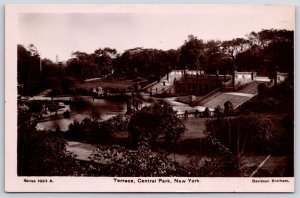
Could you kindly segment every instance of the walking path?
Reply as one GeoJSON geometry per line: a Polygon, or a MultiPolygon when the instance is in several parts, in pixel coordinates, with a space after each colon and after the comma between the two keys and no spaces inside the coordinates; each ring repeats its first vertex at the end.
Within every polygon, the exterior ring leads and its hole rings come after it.
{"type": "Polygon", "coordinates": [[[97,147],[90,144],[83,143],[81,142],[69,141],[67,145],[67,146],[66,150],[74,154],[76,159],[88,161],[92,160],[89,158],[93,151],[97,150],[97,147]]]}

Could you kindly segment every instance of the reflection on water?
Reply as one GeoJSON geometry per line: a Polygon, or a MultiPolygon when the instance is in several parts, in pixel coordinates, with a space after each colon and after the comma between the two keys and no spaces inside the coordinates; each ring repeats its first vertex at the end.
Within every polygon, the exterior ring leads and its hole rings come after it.
{"type": "MultiPolygon", "coordinates": [[[[126,101],[118,101],[102,99],[94,99],[94,100],[90,97],[79,97],[86,102],[86,104],[83,109],[71,109],[70,118],[64,118],[62,114],[65,110],[70,110],[69,105],[66,105],[65,108],[59,111],[57,116],[51,116],[51,119],[45,119],[39,123],[38,122],[37,129],[55,130],[58,126],[62,131],[68,130],[69,123],[73,123],[74,120],[81,121],[86,117],[90,118],[91,117],[98,117],[102,120],[106,120],[113,116],[126,113],[126,101]]],[[[175,101],[176,97],[165,98],[157,99],[150,96],[142,96],[139,98],[143,103],[143,105],[148,105],[152,104],[156,102],[167,103],[173,106],[173,109],[180,114],[186,111],[193,112],[197,109],[200,111],[204,111],[205,108],[201,106],[197,106],[191,107],[186,104],[175,101]]],[[[58,97],[53,100],[60,100],[69,101],[75,99],[71,97],[58,97]]],[[[41,97],[34,97],[35,100],[51,100],[51,98],[41,97]]]]}
{"type": "MultiPolygon", "coordinates": [[[[37,129],[55,130],[58,126],[63,132],[67,130],[70,123],[73,123],[74,119],[80,122],[85,118],[98,117],[102,120],[104,120],[109,119],[109,118],[118,114],[122,114],[126,112],[126,102],[124,101],[111,101],[103,99],[98,99],[84,98],[85,102],[89,105],[85,105],[83,109],[78,110],[74,109],[71,110],[70,118],[63,118],[62,114],[67,108],[62,109],[58,112],[58,116],[54,117],[51,118],[53,119],[46,119],[46,121],[43,121],[39,123],[38,122],[37,129]]],[[[70,101],[70,98],[65,99],[70,101]]],[[[68,105],[65,106],[68,107],[68,105]]]]}

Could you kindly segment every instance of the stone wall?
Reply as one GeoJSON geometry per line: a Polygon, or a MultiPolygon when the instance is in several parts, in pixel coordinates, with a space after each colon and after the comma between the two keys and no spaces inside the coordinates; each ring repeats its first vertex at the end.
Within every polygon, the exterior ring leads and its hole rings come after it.
{"type": "Polygon", "coordinates": [[[256,78],[256,72],[239,72],[235,71],[234,76],[234,84],[237,85],[244,85],[249,83],[255,80],[256,78]]]}
{"type": "Polygon", "coordinates": [[[288,73],[286,73],[276,72],[276,77],[275,81],[276,79],[276,84],[279,84],[285,81],[288,77],[288,73]]]}

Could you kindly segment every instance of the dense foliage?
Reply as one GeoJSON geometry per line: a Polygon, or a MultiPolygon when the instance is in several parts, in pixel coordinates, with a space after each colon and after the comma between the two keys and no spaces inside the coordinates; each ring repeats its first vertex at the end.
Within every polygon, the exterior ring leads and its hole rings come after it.
{"type": "Polygon", "coordinates": [[[121,131],[127,131],[128,124],[130,119],[130,115],[119,115],[111,118],[105,121],[100,121],[99,119],[91,118],[86,118],[79,122],[75,119],[74,122],[70,124],[68,130],[65,132],[64,137],[71,140],[86,141],[98,143],[104,143],[106,144],[110,142],[110,141],[113,137],[113,133],[121,131]]]}
{"type": "MultiPolygon", "coordinates": [[[[18,151],[18,175],[23,176],[187,176],[188,172],[182,167],[178,163],[174,162],[167,157],[166,153],[159,153],[151,151],[147,141],[140,142],[137,150],[130,150],[118,145],[104,146],[100,146],[90,157],[92,161],[86,161],[76,160],[74,155],[66,151],[67,143],[62,134],[59,130],[55,131],[38,131],[35,129],[36,123],[28,110],[19,108],[18,113],[18,143],[17,147],[18,151]]],[[[102,127],[100,123],[86,118],[82,123],[75,122],[70,125],[70,134],[78,138],[85,133],[100,132],[97,129],[102,127]]],[[[116,123],[118,119],[114,118],[111,122],[116,123]]]]}
{"type": "MultiPolygon", "coordinates": [[[[181,133],[178,133],[171,142],[164,139],[166,133],[177,133],[171,128],[164,131],[163,126],[171,126],[159,119],[166,112],[173,114],[169,106],[156,105],[140,110],[141,116],[145,116],[154,122],[153,127],[149,123],[144,126],[138,124],[140,120],[131,121],[136,113],[131,116],[120,115],[103,122],[93,119],[86,119],[79,123],[76,121],[70,125],[69,130],[64,134],[57,129],[56,131],[37,131],[35,128],[37,120],[31,116],[36,113],[35,110],[38,103],[28,108],[20,106],[18,110],[18,175],[41,176],[45,175],[56,176],[166,176],[199,176],[203,177],[245,176],[245,173],[241,173],[241,156],[252,154],[257,155],[272,154],[272,148],[280,146],[274,138],[279,136],[273,132],[275,131],[273,123],[269,119],[258,114],[254,114],[232,117],[225,117],[221,116],[216,119],[208,119],[206,129],[207,137],[199,143],[198,139],[192,147],[197,150],[204,150],[197,154],[192,154],[188,161],[183,164],[172,160],[173,156],[169,155],[168,150],[168,144],[175,143],[181,133]],[[74,156],[66,151],[67,144],[65,137],[72,140],[82,141],[91,143],[100,140],[98,147],[90,157],[90,161],[77,160],[74,156]],[[139,140],[135,149],[131,149],[118,145],[109,141],[112,135],[117,131],[125,131],[134,124],[145,134],[139,133],[139,140]],[[151,143],[156,145],[163,143],[167,146],[162,149],[153,148],[151,143]],[[149,139],[152,130],[158,138],[151,141],[149,139]],[[156,126],[161,126],[161,133],[157,136],[160,130],[156,126]],[[151,113],[157,116],[150,117],[151,113]]],[[[282,125],[288,130],[293,130],[293,117],[286,116],[282,121],[282,125]]],[[[289,153],[290,167],[279,174],[289,175],[293,175],[293,161],[292,153],[289,153]]],[[[184,146],[180,143],[176,143],[175,147],[184,146]]],[[[253,166],[246,175],[252,173],[253,166]]],[[[272,173],[261,173],[265,176],[272,173]]],[[[177,123],[179,127],[181,129],[181,124],[177,123]]],[[[194,141],[188,141],[189,145],[194,141]]],[[[173,123],[172,127],[177,125],[173,123]]]]}
{"type": "Polygon", "coordinates": [[[151,151],[150,146],[146,143],[149,141],[141,141],[137,149],[138,150],[130,150],[123,147],[117,145],[113,145],[108,147],[99,147],[98,150],[93,153],[91,157],[92,160],[99,163],[105,163],[105,174],[108,176],[121,176],[142,177],[149,177],[172,176],[188,176],[188,171],[181,166],[177,163],[169,159],[165,153],[159,153],[151,151]]]}
{"type": "Polygon", "coordinates": [[[32,95],[49,88],[55,90],[57,94],[64,93],[68,93],[75,83],[90,78],[94,78],[108,76],[112,78],[127,79],[134,79],[138,77],[142,77],[152,81],[156,81],[173,69],[198,69],[203,70],[207,73],[231,74],[233,70],[244,71],[256,71],[260,75],[266,75],[272,77],[275,70],[282,72],[292,73],[294,68],[294,31],[280,30],[271,29],[258,32],[252,32],[244,38],[238,38],[226,41],[210,40],[204,41],[193,35],[189,35],[187,40],[177,49],[173,49],[165,51],[156,49],[135,48],[126,50],[124,53],[120,54],[114,49],[108,48],[99,48],[90,54],[77,51],[73,53],[73,57],[68,60],[64,63],[61,62],[55,63],[48,59],[41,59],[37,50],[34,45],[30,44],[27,48],[18,44],[18,84],[23,86],[19,93],[25,95],[32,95]]]}
{"type": "MultiPolygon", "coordinates": [[[[48,59],[42,59],[34,45],[30,44],[27,48],[21,45],[17,45],[18,59],[18,94],[23,95],[33,95],[47,89],[52,89],[51,94],[89,94],[93,91],[80,88],[75,88],[75,84],[90,78],[108,77],[106,79],[138,79],[142,77],[150,81],[156,81],[173,69],[199,69],[209,73],[231,74],[234,70],[243,71],[255,71],[260,75],[267,75],[273,79],[275,71],[288,72],[290,77],[284,83],[269,87],[264,84],[258,85],[258,96],[240,107],[241,111],[258,112],[279,110],[285,114],[279,118],[280,124],[290,137],[284,139],[283,143],[279,144],[276,126],[271,120],[263,115],[250,113],[246,115],[235,114],[232,103],[228,101],[224,104],[224,114],[220,105],[215,108],[216,119],[207,118],[206,133],[209,144],[205,145],[209,159],[203,160],[204,156],[191,158],[190,162],[183,167],[171,160],[167,154],[185,131],[185,125],[177,118],[172,106],[155,104],[136,111],[129,115],[119,115],[101,123],[98,119],[100,110],[93,112],[92,118],[86,118],[82,122],[74,121],[69,127],[68,131],[63,134],[58,129],[54,131],[36,131],[36,124],[42,115],[38,115],[47,108],[51,112],[55,112],[59,109],[58,102],[49,102],[32,101],[23,106],[18,108],[18,141],[17,145],[18,163],[18,175],[58,175],[115,176],[239,176],[240,157],[245,154],[269,154],[282,152],[289,155],[291,170],[293,165],[294,114],[286,113],[286,109],[293,109],[294,83],[293,74],[294,68],[294,31],[270,29],[257,32],[252,32],[244,38],[237,38],[227,41],[210,40],[204,41],[192,35],[178,48],[165,51],[156,49],[147,49],[139,48],[129,49],[120,55],[115,49],[105,48],[99,48],[90,54],[78,51],[73,53],[73,57],[65,62],[55,63],[48,59]],[[67,144],[66,139],[71,140],[93,142],[102,145],[93,154],[90,161],[79,161],[66,151],[67,144]],[[114,144],[114,135],[120,131],[124,134],[128,133],[128,140],[130,149],[114,144]],[[278,147],[278,151],[274,152],[274,147],[278,147]],[[162,147],[164,152],[158,152],[162,147]]],[[[71,109],[79,112],[91,104],[81,100],[72,101],[71,109]]],[[[208,118],[210,113],[208,107],[203,114],[208,118]]],[[[71,112],[65,112],[63,116],[68,118],[71,112]]]]}
{"type": "Polygon", "coordinates": [[[37,131],[35,128],[37,122],[32,119],[30,111],[20,108],[18,110],[18,129],[17,152],[17,171],[19,176],[49,176],[72,175],[80,174],[84,172],[82,167],[75,161],[72,155],[66,152],[66,142],[62,135],[60,131],[37,131]]]}
{"type": "Polygon", "coordinates": [[[211,137],[215,138],[228,148],[232,153],[240,155],[240,154],[267,153],[271,152],[271,148],[270,145],[272,145],[275,136],[273,128],[273,124],[271,120],[259,114],[253,114],[247,115],[242,115],[237,117],[233,117],[218,119],[207,121],[206,126],[206,133],[211,137]]]}
{"type": "Polygon", "coordinates": [[[164,146],[167,148],[172,144],[176,142],[184,131],[185,127],[179,118],[177,118],[176,113],[170,105],[164,104],[165,105],[153,104],[155,105],[147,106],[143,107],[141,110],[136,112],[132,117],[129,123],[128,128],[130,145],[135,148],[141,140],[145,139],[149,140],[150,145],[152,146],[159,142],[159,138],[163,141],[164,146]]]}

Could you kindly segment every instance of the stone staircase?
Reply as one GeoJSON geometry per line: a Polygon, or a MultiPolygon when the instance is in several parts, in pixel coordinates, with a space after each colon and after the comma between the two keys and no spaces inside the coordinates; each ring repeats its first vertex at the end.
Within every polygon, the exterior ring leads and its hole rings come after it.
{"type": "Polygon", "coordinates": [[[238,107],[258,94],[257,87],[260,83],[267,83],[263,81],[254,81],[250,83],[244,86],[237,91],[233,92],[222,92],[216,93],[207,98],[203,101],[201,101],[201,106],[207,107],[212,109],[219,105],[222,107],[226,101],[230,101],[232,103],[234,108],[238,107]]]}
{"type": "Polygon", "coordinates": [[[152,92],[153,95],[156,95],[161,94],[172,88],[174,85],[175,78],[177,82],[179,80],[183,77],[183,71],[181,70],[173,70],[167,74],[163,77],[162,76],[161,80],[150,87],[147,88],[147,91],[150,92],[151,92],[150,90],[152,90],[152,92]]]}
{"type": "Polygon", "coordinates": [[[233,104],[233,108],[235,108],[239,106],[245,102],[253,97],[255,95],[249,95],[239,94],[236,92],[225,92],[219,94],[205,103],[202,104],[202,106],[207,107],[211,109],[213,109],[219,105],[222,107],[223,107],[224,103],[228,101],[229,101],[233,104]]]}

